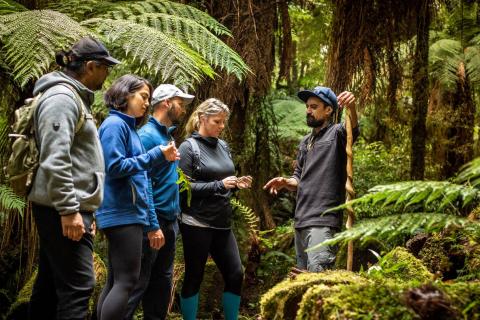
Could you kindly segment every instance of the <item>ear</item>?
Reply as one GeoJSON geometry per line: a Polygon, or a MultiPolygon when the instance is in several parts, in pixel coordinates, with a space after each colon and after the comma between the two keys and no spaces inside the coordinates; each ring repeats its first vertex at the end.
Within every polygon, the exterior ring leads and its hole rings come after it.
{"type": "Polygon", "coordinates": [[[96,66],[96,62],[94,61],[88,61],[85,65],[85,72],[88,74],[92,74],[95,70],[96,66]]]}
{"type": "Polygon", "coordinates": [[[328,116],[330,116],[333,112],[333,108],[329,105],[325,108],[327,109],[326,111],[328,116]]]}

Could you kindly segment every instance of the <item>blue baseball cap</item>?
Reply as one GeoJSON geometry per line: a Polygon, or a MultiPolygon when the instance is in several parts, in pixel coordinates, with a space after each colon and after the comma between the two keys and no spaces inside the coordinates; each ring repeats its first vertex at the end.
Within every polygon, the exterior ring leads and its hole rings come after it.
{"type": "Polygon", "coordinates": [[[318,86],[311,90],[305,90],[298,92],[297,96],[302,100],[302,101],[307,102],[308,98],[313,97],[315,97],[321,100],[326,104],[331,106],[332,108],[335,113],[338,108],[338,103],[337,98],[335,94],[331,89],[327,87],[318,86]]]}

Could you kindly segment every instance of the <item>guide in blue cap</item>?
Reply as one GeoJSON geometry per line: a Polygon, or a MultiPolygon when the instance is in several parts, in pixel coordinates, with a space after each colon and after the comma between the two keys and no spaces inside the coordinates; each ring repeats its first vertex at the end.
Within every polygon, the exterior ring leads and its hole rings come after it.
{"type": "Polygon", "coordinates": [[[313,130],[300,141],[295,169],[292,177],[275,177],[263,187],[275,196],[282,189],[297,192],[296,199],[297,200],[294,218],[297,269],[319,272],[333,267],[336,256],[336,248],[331,246],[322,246],[317,249],[305,252],[305,250],[333,237],[341,228],[343,217],[341,212],[324,212],[345,202],[345,185],[347,178],[346,166],[347,158],[346,149],[347,131],[344,123],[336,123],[336,116],[343,107],[348,108],[350,112],[354,142],[359,134],[358,122],[355,104],[355,97],[351,92],[345,91],[338,96],[328,87],[318,86],[312,89],[300,91],[297,95],[306,105],[306,123],[313,130]]]}

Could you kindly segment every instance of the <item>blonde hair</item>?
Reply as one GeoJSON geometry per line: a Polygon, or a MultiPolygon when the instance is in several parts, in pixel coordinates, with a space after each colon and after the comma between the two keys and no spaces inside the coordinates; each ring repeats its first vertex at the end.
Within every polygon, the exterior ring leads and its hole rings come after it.
{"type": "Polygon", "coordinates": [[[187,137],[191,135],[193,131],[198,131],[200,123],[200,117],[203,116],[209,117],[210,116],[216,115],[220,113],[225,113],[228,119],[230,115],[230,111],[227,105],[226,105],[221,101],[215,98],[209,98],[200,104],[193,112],[187,122],[185,128],[185,132],[187,137]]]}

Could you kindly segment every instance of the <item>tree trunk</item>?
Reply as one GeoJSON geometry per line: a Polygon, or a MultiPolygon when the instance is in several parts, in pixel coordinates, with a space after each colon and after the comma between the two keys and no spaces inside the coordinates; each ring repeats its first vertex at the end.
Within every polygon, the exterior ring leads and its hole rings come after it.
{"type": "Polygon", "coordinates": [[[461,166],[473,159],[473,141],[474,129],[475,107],[470,87],[470,83],[465,73],[463,63],[459,68],[459,81],[457,81],[456,91],[452,93],[447,92],[444,101],[451,106],[451,111],[450,122],[448,126],[447,133],[448,145],[446,149],[446,160],[442,168],[442,174],[445,178],[449,178],[453,176],[457,173],[461,166]]]}
{"type": "Polygon", "coordinates": [[[417,4],[418,8],[417,25],[417,31],[416,50],[413,65],[413,118],[411,136],[411,160],[410,175],[412,180],[424,180],[425,162],[426,121],[426,117],[428,106],[428,64],[429,42],[430,8],[430,0],[419,0],[417,4]]]}
{"type": "Polygon", "coordinates": [[[219,98],[230,107],[231,115],[227,137],[231,145],[234,155],[241,156],[241,174],[251,174],[254,178],[252,189],[253,198],[249,202],[255,211],[261,215],[262,223],[265,228],[271,228],[275,226],[268,205],[268,198],[262,187],[267,178],[265,175],[273,175],[277,172],[272,172],[269,145],[273,141],[272,128],[259,128],[263,125],[269,126],[268,121],[257,121],[257,111],[264,106],[263,99],[270,91],[275,60],[275,29],[277,22],[277,2],[273,0],[252,0],[244,1],[228,0],[213,0],[204,3],[208,13],[232,31],[234,37],[225,39],[226,43],[239,53],[253,71],[244,81],[240,82],[233,76],[229,76],[221,71],[216,81],[207,80],[197,92],[197,97],[201,100],[211,97],[219,98]],[[252,137],[245,132],[263,132],[252,137]],[[253,145],[256,150],[247,150],[253,145]]]}

